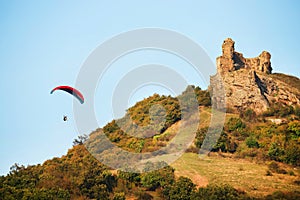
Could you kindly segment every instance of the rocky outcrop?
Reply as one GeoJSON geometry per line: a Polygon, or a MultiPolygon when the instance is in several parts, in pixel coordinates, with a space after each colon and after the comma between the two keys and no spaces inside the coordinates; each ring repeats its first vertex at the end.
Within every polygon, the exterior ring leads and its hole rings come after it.
{"type": "Polygon", "coordinates": [[[242,53],[235,52],[234,46],[235,42],[229,38],[224,41],[222,48],[222,56],[217,58],[217,66],[218,74],[221,78],[218,80],[217,75],[211,77],[211,83],[210,87],[213,93],[212,97],[214,101],[220,104],[224,103],[226,104],[226,108],[235,112],[239,112],[248,109],[252,109],[257,113],[261,113],[266,110],[271,105],[276,102],[279,102],[285,105],[300,105],[300,90],[296,88],[291,88],[286,82],[282,81],[271,75],[272,71],[271,63],[270,61],[271,57],[270,53],[263,51],[257,58],[244,58],[242,53]],[[221,88],[224,88],[222,93],[221,88]]]}

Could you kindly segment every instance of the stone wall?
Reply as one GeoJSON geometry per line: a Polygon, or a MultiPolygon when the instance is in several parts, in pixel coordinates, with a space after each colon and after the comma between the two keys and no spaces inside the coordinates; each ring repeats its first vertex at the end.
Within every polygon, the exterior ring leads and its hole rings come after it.
{"type": "Polygon", "coordinates": [[[236,52],[234,46],[235,42],[230,38],[228,38],[223,42],[222,47],[222,55],[217,58],[217,68],[219,73],[223,74],[227,72],[230,72],[244,68],[253,70],[259,73],[264,73],[268,74],[272,73],[272,69],[270,59],[271,59],[271,55],[268,51],[263,51],[258,57],[252,58],[244,58],[242,53],[236,52]]]}
{"type": "Polygon", "coordinates": [[[209,88],[212,96],[213,107],[220,109],[226,108],[229,112],[242,112],[248,109],[251,109],[257,113],[261,113],[267,110],[268,107],[274,103],[279,103],[288,106],[300,105],[300,89],[294,88],[287,83],[274,78],[270,75],[272,71],[270,59],[271,59],[271,54],[264,50],[258,57],[252,58],[244,58],[242,53],[236,52],[234,48],[235,42],[229,38],[223,42],[222,49],[222,55],[217,58],[217,67],[218,73],[211,77],[209,88]]]}

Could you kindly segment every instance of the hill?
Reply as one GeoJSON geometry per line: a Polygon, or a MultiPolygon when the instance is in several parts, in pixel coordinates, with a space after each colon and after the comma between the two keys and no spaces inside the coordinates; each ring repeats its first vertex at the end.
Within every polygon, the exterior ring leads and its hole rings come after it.
{"type": "MultiPolygon", "coordinates": [[[[131,199],[164,199],[184,193],[187,199],[194,195],[200,198],[202,193],[213,195],[218,195],[226,190],[226,195],[233,195],[239,198],[270,198],[279,195],[283,196],[290,195],[291,199],[298,197],[300,189],[299,179],[300,173],[299,117],[295,111],[281,118],[284,122],[277,124],[270,120],[276,116],[265,117],[264,114],[253,117],[254,113],[249,111],[243,115],[227,113],[225,126],[222,134],[214,148],[212,153],[207,157],[200,159],[198,153],[205,134],[210,122],[211,108],[200,104],[199,108],[202,119],[194,142],[183,156],[170,166],[166,166],[166,162],[160,164],[166,167],[159,170],[141,173],[133,173],[114,170],[102,164],[86,149],[98,140],[94,140],[101,133],[106,134],[113,143],[132,152],[147,152],[166,145],[176,132],[182,120],[173,120],[165,130],[145,139],[141,138],[135,138],[124,133],[117,125],[116,119],[102,128],[90,134],[89,138],[94,138],[92,144],[84,141],[88,138],[82,137],[76,140],[73,148],[68,151],[67,155],[60,158],[53,158],[40,165],[26,167],[17,165],[13,166],[9,175],[0,177],[0,199],[19,199],[24,198],[39,199],[43,198],[50,199],[120,199],[124,198],[131,199]],[[178,187],[183,189],[178,193],[178,187]]],[[[135,123],[144,123],[145,118],[141,108],[153,101],[176,107],[175,98],[162,96],[156,94],[138,103],[127,112],[138,113],[135,123]]],[[[165,112],[170,115],[176,113],[176,109],[172,108],[165,112]]],[[[192,86],[191,88],[198,90],[199,94],[207,94],[207,92],[192,86]]],[[[201,98],[206,98],[207,95],[197,95],[201,98]]]]}
{"type": "Polygon", "coordinates": [[[298,78],[282,74],[272,74],[272,70],[269,52],[264,52],[256,58],[244,58],[242,54],[234,51],[234,42],[228,38],[223,45],[223,55],[217,59],[218,71],[222,78],[225,93],[217,93],[222,87],[214,75],[211,80],[211,84],[208,90],[189,85],[178,97],[167,96],[155,94],[137,103],[127,111],[124,117],[115,120],[87,135],[74,140],[74,145],[65,156],[48,160],[42,164],[31,166],[13,165],[8,175],[0,177],[0,199],[112,199],[116,200],[131,199],[180,199],[184,200],[213,199],[300,199],[300,117],[299,90],[300,82],[298,78]],[[222,112],[217,108],[226,101],[227,108],[224,125],[220,130],[220,137],[213,131],[209,132],[213,114],[222,112]],[[206,142],[205,138],[215,138],[210,154],[199,156],[200,148],[206,142]]]}

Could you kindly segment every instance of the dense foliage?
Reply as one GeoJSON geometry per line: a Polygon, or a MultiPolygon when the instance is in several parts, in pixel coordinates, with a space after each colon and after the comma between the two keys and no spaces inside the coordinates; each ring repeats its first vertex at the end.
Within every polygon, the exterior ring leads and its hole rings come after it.
{"type": "Polygon", "coordinates": [[[85,149],[83,145],[77,145],[70,149],[67,155],[60,158],[56,158],[47,161],[42,165],[24,167],[16,164],[12,167],[10,173],[6,177],[2,177],[0,184],[1,187],[0,192],[0,199],[68,199],[78,197],[95,198],[104,197],[108,197],[113,188],[116,184],[115,178],[107,168],[92,157],[85,149]]]}
{"type": "MultiPolygon", "coordinates": [[[[226,152],[235,153],[234,155],[241,158],[251,157],[260,160],[273,160],[297,166],[300,166],[300,122],[296,119],[291,118],[290,120],[285,121],[285,123],[277,124],[270,122],[261,123],[261,122],[247,124],[240,118],[230,118],[225,125],[224,130],[221,135],[216,144],[212,150],[226,152]]],[[[206,135],[208,127],[202,128],[197,131],[195,141],[194,143],[197,148],[201,148],[202,143],[206,135]]]]}

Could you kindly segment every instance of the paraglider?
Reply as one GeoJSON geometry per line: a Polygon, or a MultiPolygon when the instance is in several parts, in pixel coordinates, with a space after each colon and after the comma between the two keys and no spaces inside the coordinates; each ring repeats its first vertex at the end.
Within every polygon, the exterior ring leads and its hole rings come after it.
{"type": "Polygon", "coordinates": [[[59,87],[55,87],[50,93],[51,95],[54,91],[59,90],[61,90],[67,92],[77,98],[82,105],[84,102],[84,98],[82,94],[76,89],[72,87],[68,86],[57,86],[59,87]]]}
{"type": "MultiPolygon", "coordinates": [[[[79,101],[82,105],[84,102],[84,98],[82,94],[83,93],[81,93],[76,89],[69,86],[57,86],[59,87],[55,87],[52,91],[51,89],[50,95],[51,94],[55,91],[57,90],[61,90],[67,92],[72,95],[79,100],[79,101]]],[[[68,118],[65,114],[63,117],[63,121],[67,121],[68,119],[68,118]]]]}

